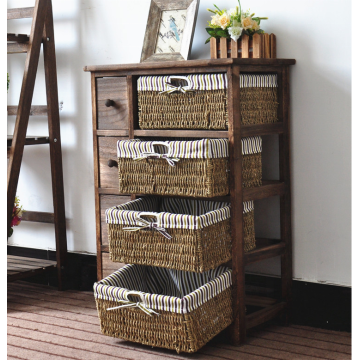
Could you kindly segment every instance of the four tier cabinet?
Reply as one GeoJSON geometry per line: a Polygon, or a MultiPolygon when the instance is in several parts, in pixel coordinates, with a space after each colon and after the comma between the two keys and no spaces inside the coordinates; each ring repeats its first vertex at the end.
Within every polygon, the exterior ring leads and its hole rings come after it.
{"type": "MultiPolygon", "coordinates": [[[[231,202],[231,212],[232,261],[226,265],[232,267],[232,296],[234,321],[229,330],[231,334],[233,344],[238,345],[245,342],[247,330],[282,314],[288,319],[290,309],[292,276],[291,211],[290,168],[289,71],[290,65],[296,64],[294,59],[216,59],[175,62],[161,62],[121,65],[87,66],[83,69],[91,73],[92,110],[96,219],[97,261],[97,276],[99,281],[122,266],[118,263],[112,263],[109,258],[109,244],[104,210],[136,198],[142,194],[119,195],[119,177],[117,165],[117,141],[136,138],[158,140],[180,139],[229,138],[230,190],[229,195],[210,199],[231,202]],[[140,129],[137,84],[140,76],[163,76],[172,75],[187,76],[193,74],[213,74],[226,74],[227,84],[227,130],[140,129]],[[277,180],[263,178],[261,187],[243,187],[242,150],[242,137],[275,135],[279,142],[279,174],[277,180]],[[243,74],[260,75],[276,75],[276,85],[277,118],[272,122],[250,125],[242,122],[241,89],[240,82],[243,74]],[[256,238],[256,249],[244,252],[243,215],[243,202],[254,200],[258,201],[271,197],[280,197],[280,238],[275,239],[256,238]],[[246,295],[245,278],[245,267],[249,264],[281,256],[281,278],[282,288],[278,298],[251,296],[246,295]],[[250,310],[253,301],[256,305],[256,311],[250,310]]],[[[263,110],[259,104],[259,112],[263,110]]]]}

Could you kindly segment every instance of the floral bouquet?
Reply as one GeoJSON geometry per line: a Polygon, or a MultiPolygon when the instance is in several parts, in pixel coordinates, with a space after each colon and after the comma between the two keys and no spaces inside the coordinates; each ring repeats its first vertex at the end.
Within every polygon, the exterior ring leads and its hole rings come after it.
{"type": "Polygon", "coordinates": [[[260,27],[261,20],[269,19],[266,17],[254,17],[255,13],[250,13],[250,9],[246,11],[241,10],[240,0],[238,0],[239,4],[235,9],[225,10],[221,10],[214,4],[215,8],[214,10],[206,9],[213,14],[211,21],[207,21],[209,26],[206,30],[210,36],[206,41],[205,44],[210,41],[211,37],[218,38],[223,37],[232,39],[236,41],[240,38],[242,34],[246,34],[250,36],[254,35],[256,33],[265,33],[260,27]]]}
{"type": "Polygon", "coordinates": [[[8,238],[12,236],[13,232],[13,227],[19,225],[22,219],[22,215],[24,211],[22,207],[21,205],[20,207],[20,202],[18,197],[15,197],[15,201],[13,209],[11,225],[9,226],[11,226],[8,232],[8,238]]]}

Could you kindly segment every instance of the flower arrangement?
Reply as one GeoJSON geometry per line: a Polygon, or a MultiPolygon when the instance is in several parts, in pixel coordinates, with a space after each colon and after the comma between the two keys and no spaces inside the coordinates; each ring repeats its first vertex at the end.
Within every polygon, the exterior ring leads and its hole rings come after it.
{"type": "Polygon", "coordinates": [[[269,19],[266,17],[254,17],[255,13],[251,13],[250,9],[246,11],[241,10],[240,0],[238,0],[239,6],[233,9],[227,10],[221,10],[214,4],[215,8],[214,10],[206,9],[213,14],[211,21],[208,21],[208,26],[206,30],[210,36],[206,41],[205,44],[210,41],[211,37],[218,38],[223,37],[232,39],[236,41],[244,34],[251,36],[257,33],[265,33],[260,27],[261,20],[269,19]]]}
{"type": "Polygon", "coordinates": [[[20,203],[19,199],[16,195],[15,200],[12,216],[11,226],[8,232],[8,238],[12,236],[13,232],[13,228],[14,226],[18,226],[21,222],[22,218],[22,215],[24,211],[20,203]]]}

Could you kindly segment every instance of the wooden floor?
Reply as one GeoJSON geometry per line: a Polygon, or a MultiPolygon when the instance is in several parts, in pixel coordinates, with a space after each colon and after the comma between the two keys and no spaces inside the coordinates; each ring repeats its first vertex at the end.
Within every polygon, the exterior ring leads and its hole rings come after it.
{"type": "Polygon", "coordinates": [[[8,284],[8,359],[55,360],[72,359],[104,359],[108,360],[117,359],[146,360],[185,359],[217,359],[246,360],[282,359],[286,360],[333,359],[341,360],[351,359],[351,337],[349,333],[331,331],[300,326],[281,327],[273,325],[269,325],[259,330],[254,330],[249,337],[246,345],[239,347],[235,347],[225,344],[218,339],[214,340],[195,354],[177,354],[173,351],[152,348],[108,337],[101,334],[93,294],[89,292],[70,291],[60,292],[53,288],[18,281],[8,284]]]}

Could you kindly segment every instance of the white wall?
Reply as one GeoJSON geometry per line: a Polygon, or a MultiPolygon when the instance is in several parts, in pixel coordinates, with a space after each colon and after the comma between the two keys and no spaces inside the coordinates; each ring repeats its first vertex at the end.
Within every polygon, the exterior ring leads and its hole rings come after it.
{"type": "MultiPolygon", "coordinates": [[[[268,16],[270,20],[262,22],[262,29],[277,34],[277,53],[279,58],[296,58],[297,64],[291,68],[292,180],[294,260],[294,277],[305,281],[323,282],[349,286],[351,282],[350,199],[350,165],[351,39],[343,29],[350,29],[351,0],[305,0],[301,1],[273,0],[242,1],[242,8],[250,8],[260,16],[268,16]]],[[[96,253],[94,205],[90,75],[82,71],[83,65],[133,63],[139,62],[150,0],[119,1],[115,0],[53,0],[59,91],[59,100],[63,102],[61,121],[68,245],[70,251],[96,253]]],[[[24,208],[42,211],[52,211],[48,146],[43,146],[26,148],[18,190],[24,208]]],[[[54,249],[54,235],[51,225],[23,223],[14,232],[8,244],[45,249],[54,249]]],[[[259,234],[279,236],[278,217],[278,198],[256,202],[256,218],[259,234]]],[[[193,44],[192,59],[209,58],[209,46],[204,44],[207,34],[204,29],[210,14],[205,9],[212,6],[213,0],[201,0],[198,19],[193,44]]],[[[8,70],[11,80],[7,104],[16,104],[19,96],[25,54],[8,56],[8,70]]],[[[45,97],[43,67],[41,58],[33,104],[45,104],[45,97]]],[[[278,258],[249,268],[253,272],[279,274],[278,258]]],[[[30,19],[8,21],[8,32],[29,33],[30,19]]],[[[41,118],[31,118],[28,134],[47,134],[46,121],[41,118]]],[[[35,0],[7,0],[7,8],[32,6],[35,0]]],[[[264,139],[269,152],[276,154],[276,138],[264,139]]],[[[236,0],[220,0],[215,3],[222,8],[236,7],[236,0]]],[[[8,134],[12,133],[14,118],[8,117],[8,134]]],[[[273,174],[267,166],[264,173],[273,174]]]]}

